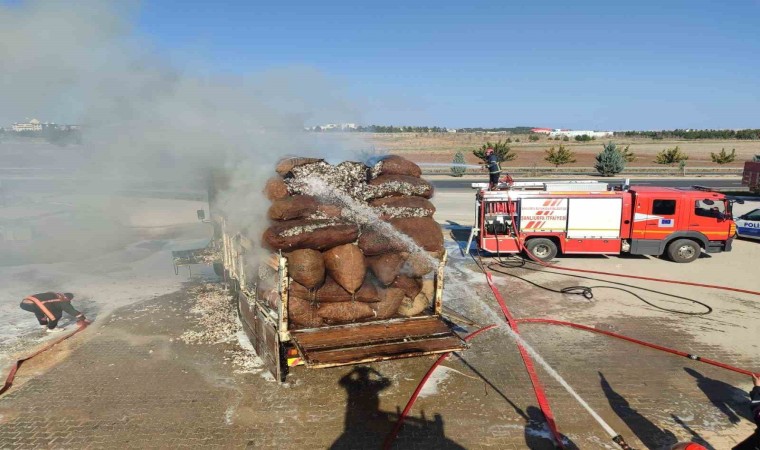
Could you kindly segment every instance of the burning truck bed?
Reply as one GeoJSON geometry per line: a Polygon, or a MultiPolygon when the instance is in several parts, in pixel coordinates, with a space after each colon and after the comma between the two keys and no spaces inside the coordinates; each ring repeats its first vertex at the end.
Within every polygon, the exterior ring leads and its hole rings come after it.
{"type": "Polygon", "coordinates": [[[236,297],[243,326],[259,355],[276,378],[283,381],[289,367],[301,365],[314,368],[338,366],[462,350],[466,345],[441,318],[444,267],[446,258],[441,230],[432,217],[436,209],[429,200],[433,194],[433,187],[423,179],[419,167],[401,157],[391,156],[370,167],[356,161],[332,165],[320,159],[292,158],[281,161],[276,168],[278,175],[267,182],[265,193],[271,203],[268,213],[270,225],[261,238],[261,245],[271,255],[263,262],[252,256],[262,252],[248,237],[232,231],[223,215],[216,214],[225,277],[236,297]]]}

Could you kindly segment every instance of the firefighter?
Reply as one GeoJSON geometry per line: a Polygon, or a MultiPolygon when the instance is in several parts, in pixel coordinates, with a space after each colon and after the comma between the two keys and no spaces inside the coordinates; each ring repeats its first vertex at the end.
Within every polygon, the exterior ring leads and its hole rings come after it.
{"type": "Polygon", "coordinates": [[[485,153],[487,157],[487,168],[489,172],[489,190],[494,190],[498,184],[501,171],[497,155],[494,152],[494,148],[487,148],[485,153]]]}
{"type": "Polygon", "coordinates": [[[753,434],[737,445],[733,447],[733,450],[756,450],[760,449],[760,374],[752,374],[753,386],[752,390],[750,392],[750,410],[757,427],[753,434]]]}
{"type": "Polygon", "coordinates": [[[47,292],[31,295],[23,299],[20,305],[21,309],[34,313],[40,325],[49,333],[64,331],[63,327],[57,328],[58,323],[64,312],[80,321],[85,321],[86,317],[71,305],[71,301],[75,295],[71,293],[47,292]]]}

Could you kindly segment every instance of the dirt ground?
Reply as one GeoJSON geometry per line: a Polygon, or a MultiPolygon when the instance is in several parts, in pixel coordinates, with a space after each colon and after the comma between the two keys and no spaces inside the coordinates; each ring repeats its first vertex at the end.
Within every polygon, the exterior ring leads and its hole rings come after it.
{"type": "MultiPolygon", "coordinates": [[[[187,345],[179,337],[199,327],[189,291],[198,280],[190,280],[183,290],[119,309],[57,348],[25,364],[13,389],[0,399],[0,448],[166,448],[173,447],[378,449],[419,381],[434,359],[429,357],[323,370],[295,368],[281,385],[254,363],[242,373],[230,360],[230,351],[241,350],[236,342],[187,345]]],[[[749,377],[599,335],[562,327],[528,324],[521,326],[523,338],[634,448],[665,448],[678,440],[695,440],[715,449],[727,449],[752,432],[748,408],[749,377]]],[[[507,259],[506,267],[492,266],[499,287],[516,317],[545,317],[572,321],[660,344],[756,371],[760,352],[756,340],[760,307],[755,296],[723,291],[622,280],[631,286],[611,285],[611,277],[574,278],[507,259]],[[595,287],[593,300],[551,291],[572,285],[613,286],[624,290],[595,287]],[[657,307],[695,313],[705,309],[690,301],[666,296],[666,292],[710,304],[714,312],[700,316],[667,312],[657,307]],[[649,305],[626,291],[632,291],[656,306],[649,305]]],[[[469,349],[450,358],[434,373],[393,448],[406,449],[451,448],[552,449],[548,433],[515,346],[502,327],[476,338],[469,349]]],[[[640,274],[760,290],[760,284],[748,269],[760,258],[760,242],[736,241],[733,252],[710,255],[685,266],[650,257],[569,257],[556,260],[559,266],[640,274]]],[[[503,320],[475,260],[459,251],[468,230],[446,222],[462,210],[443,193],[437,219],[445,225],[449,253],[445,305],[481,326],[503,320]]],[[[538,368],[558,424],[570,448],[616,448],[602,430],[546,370],[538,368]]],[[[477,327],[464,324],[457,330],[464,333],[477,327]]]]}
{"type": "Polygon", "coordinates": [[[508,138],[512,139],[511,148],[518,155],[517,159],[505,164],[509,167],[550,166],[544,159],[546,149],[563,144],[576,154],[576,161],[566,167],[593,167],[595,157],[602,149],[604,143],[611,141],[623,146],[630,145],[630,149],[638,158],[627,165],[633,167],[647,167],[658,166],[654,161],[655,155],[664,149],[677,146],[690,157],[686,167],[741,167],[745,161],[760,153],[760,141],[720,140],[656,140],[644,138],[611,137],[583,143],[572,140],[568,142],[550,140],[545,136],[541,136],[538,142],[530,142],[527,135],[486,134],[482,133],[432,133],[428,134],[412,133],[374,133],[365,138],[375,151],[400,154],[418,161],[433,163],[451,163],[456,152],[462,151],[468,164],[479,163],[471,152],[488,141],[494,142],[508,138]],[[736,158],[734,162],[721,166],[711,161],[710,153],[719,153],[724,147],[728,153],[736,148],[736,158]]]}

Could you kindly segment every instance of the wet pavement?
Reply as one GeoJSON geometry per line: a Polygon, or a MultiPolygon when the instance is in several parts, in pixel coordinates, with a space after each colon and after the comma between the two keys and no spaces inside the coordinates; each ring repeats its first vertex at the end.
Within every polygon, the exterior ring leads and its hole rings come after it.
{"type": "MultiPolygon", "coordinates": [[[[0,448],[181,448],[185,447],[254,448],[321,448],[354,449],[379,448],[417,384],[435,358],[429,357],[315,371],[296,367],[280,385],[259,367],[243,373],[228,359],[238,343],[188,345],[179,336],[197,326],[190,311],[189,284],[184,290],[123,308],[80,334],[23,366],[15,386],[0,399],[0,448]]],[[[520,327],[524,337],[614,429],[636,448],[661,448],[680,440],[708,441],[714,449],[729,448],[753,430],[748,418],[747,377],[605,337],[566,328],[524,324],[520,327]]],[[[444,448],[553,449],[518,353],[504,330],[496,329],[475,339],[470,349],[449,359],[433,376],[393,448],[414,449],[444,448]]],[[[734,315],[758,315],[758,308],[747,301],[733,301],[731,311],[725,308],[707,318],[680,316],[636,307],[598,309],[605,302],[613,303],[613,295],[598,293],[595,301],[553,294],[511,277],[496,276],[516,316],[563,318],[701,354],[740,367],[753,368],[755,348],[741,353],[693,336],[695,326],[701,333],[732,334],[739,340],[756,335],[722,326],[734,315]]],[[[558,424],[570,448],[614,448],[609,438],[564,389],[538,368],[558,424]]],[[[499,317],[486,283],[476,283],[477,268],[472,260],[451,259],[447,295],[451,308],[483,325],[499,317]]],[[[518,275],[553,289],[569,284],[546,274],[517,270],[518,275]]]]}

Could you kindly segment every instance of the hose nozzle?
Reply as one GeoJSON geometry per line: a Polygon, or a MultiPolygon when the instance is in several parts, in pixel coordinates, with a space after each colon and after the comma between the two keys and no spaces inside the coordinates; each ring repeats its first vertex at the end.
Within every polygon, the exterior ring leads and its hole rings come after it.
{"type": "Polygon", "coordinates": [[[627,444],[622,436],[618,434],[617,436],[613,437],[612,441],[619,445],[621,449],[626,450],[635,450],[627,444]]]}

